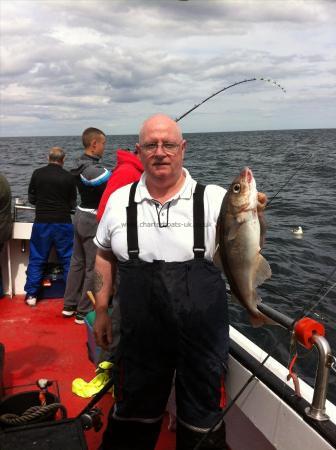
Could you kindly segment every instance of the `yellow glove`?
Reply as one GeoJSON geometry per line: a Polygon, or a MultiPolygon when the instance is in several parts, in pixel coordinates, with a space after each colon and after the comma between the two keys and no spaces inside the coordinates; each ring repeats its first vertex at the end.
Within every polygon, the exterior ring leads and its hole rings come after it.
{"type": "MultiPolygon", "coordinates": [[[[85,382],[83,379],[79,378],[74,379],[72,383],[72,392],[77,395],[81,397],[87,398],[91,397],[100,391],[110,379],[110,374],[109,372],[113,365],[113,363],[106,361],[102,361],[98,366],[96,370],[97,375],[89,382],[85,382]]],[[[110,390],[113,396],[113,387],[110,390]]]]}

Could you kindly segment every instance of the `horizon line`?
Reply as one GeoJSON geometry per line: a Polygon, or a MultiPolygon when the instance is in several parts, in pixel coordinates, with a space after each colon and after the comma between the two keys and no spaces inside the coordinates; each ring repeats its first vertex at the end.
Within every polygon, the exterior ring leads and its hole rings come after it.
{"type": "MultiPolygon", "coordinates": [[[[240,133],[263,132],[288,131],[326,130],[335,130],[336,127],[320,127],[318,128],[294,128],[272,129],[248,130],[241,130],[219,131],[210,131],[188,132],[183,132],[183,135],[198,134],[204,134],[227,133],[240,133]]],[[[0,135],[0,139],[15,138],[37,138],[42,137],[40,138],[47,137],[81,137],[81,134],[59,134],[55,135],[36,135],[4,136],[0,135]]],[[[107,137],[112,136],[138,136],[138,133],[130,133],[126,134],[106,134],[107,137]]]]}

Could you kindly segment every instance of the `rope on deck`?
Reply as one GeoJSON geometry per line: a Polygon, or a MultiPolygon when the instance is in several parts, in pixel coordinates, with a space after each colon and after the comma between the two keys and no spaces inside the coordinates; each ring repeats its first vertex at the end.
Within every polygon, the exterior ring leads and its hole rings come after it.
{"type": "Polygon", "coordinates": [[[14,426],[23,425],[30,422],[35,421],[48,415],[53,412],[55,412],[59,409],[61,410],[63,418],[66,418],[67,414],[66,408],[60,403],[54,403],[44,406],[33,406],[29,408],[21,415],[10,413],[6,413],[0,416],[0,424],[3,424],[7,426],[14,426]]]}

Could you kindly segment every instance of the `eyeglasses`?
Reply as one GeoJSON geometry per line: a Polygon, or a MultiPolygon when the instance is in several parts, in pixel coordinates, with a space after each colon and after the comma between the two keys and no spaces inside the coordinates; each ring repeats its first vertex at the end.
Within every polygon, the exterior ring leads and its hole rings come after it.
{"type": "Polygon", "coordinates": [[[160,145],[162,149],[162,150],[169,154],[173,154],[177,153],[178,150],[182,142],[182,140],[180,143],[164,142],[162,144],[158,143],[150,143],[141,145],[140,148],[148,154],[155,153],[159,147],[160,145]]]}

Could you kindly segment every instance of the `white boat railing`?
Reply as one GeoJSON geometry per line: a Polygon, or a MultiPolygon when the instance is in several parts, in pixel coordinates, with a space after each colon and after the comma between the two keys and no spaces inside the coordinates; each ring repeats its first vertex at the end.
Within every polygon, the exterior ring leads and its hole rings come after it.
{"type": "MultiPolygon", "coordinates": [[[[27,205],[25,201],[19,198],[15,198],[14,205],[13,221],[16,222],[18,222],[18,213],[21,209],[22,212],[23,210],[27,211],[31,211],[35,212],[36,207],[27,205]]],[[[71,210],[71,214],[75,214],[75,210],[71,210]]]]}
{"type": "Polygon", "coordinates": [[[26,205],[25,201],[17,197],[14,202],[14,208],[13,221],[16,222],[18,221],[18,211],[21,210],[31,211],[35,211],[35,207],[26,205]]]}
{"type": "Polygon", "coordinates": [[[329,416],[326,413],[326,401],[330,369],[334,361],[330,345],[323,335],[320,334],[320,332],[322,325],[312,319],[308,319],[310,324],[311,325],[305,337],[309,342],[309,347],[302,341],[301,336],[297,333],[296,326],[302,319],[294,320],[265,304],[261,304],[257,306],[260,311],[280,325],[293,332],[298,342],[306,348],[315,347],[318,353],[318,365],[316,371],[313,399],[311,404],[305,411],[309,417],[317,421],[324,421],[329,420],[329,416]],[[313,327],[315,323],[317,327],[313,327]]]}

